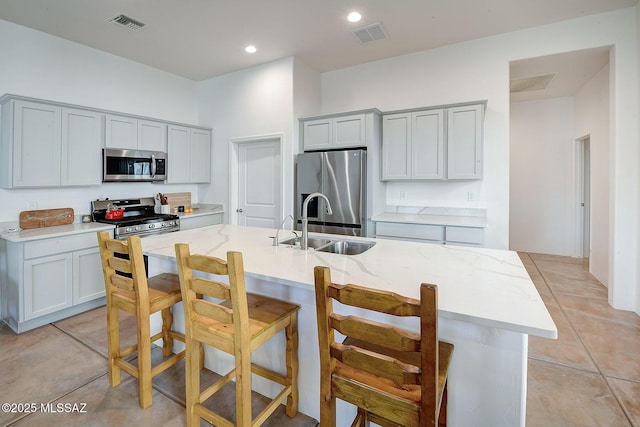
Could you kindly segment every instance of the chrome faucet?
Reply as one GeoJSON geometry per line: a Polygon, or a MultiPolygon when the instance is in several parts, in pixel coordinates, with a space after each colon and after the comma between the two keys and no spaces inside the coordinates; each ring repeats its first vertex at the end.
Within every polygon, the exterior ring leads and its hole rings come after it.
{"type": "Polygon", "coordinates": [[[302,232],[301,249],[304,250],[308,249],[308,204],[311,199],[315,197],[323,198],[327,204],[327,213],[332,215],[332,209],[329,201],[327,197],[323,194],[318,192],[314,192],[307,196],[303,203],[302,214],[301,223],[302,221],[302,232]]]}
{"type": "MultiPolygon", "coordinates": [[[[283,228],[284,224],[288,218],[291,218],[293,227],[295,225],[295,221],[292,215],[287,215],[280,224],[280,225],[277,230],[276,233],[275,237],[271,237],[273,240],[273,246],[278,246],[279,244],[279,231],[283,228]]],[[[293,229],[292,232],[296,237],[297,238],[299,237],[296,232],[293,229]]]]}

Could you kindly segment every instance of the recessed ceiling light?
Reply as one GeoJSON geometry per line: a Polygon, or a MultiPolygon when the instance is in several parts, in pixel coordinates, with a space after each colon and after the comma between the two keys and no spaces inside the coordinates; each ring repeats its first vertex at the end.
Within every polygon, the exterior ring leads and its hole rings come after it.
{"type": "Polygon", "coordinates": [[[354,22],[359,22],[361,19],[361,14],[357,12],[354,11],[349,14],[347,18],[349,22],[356,23],[354,22]]]}
{"type": "Polygon", "coordinates": [[[254,53],[258,50],[257,49],[254,45],[249,45],[245,47],[245,52],[250,53],[254,53]]]}

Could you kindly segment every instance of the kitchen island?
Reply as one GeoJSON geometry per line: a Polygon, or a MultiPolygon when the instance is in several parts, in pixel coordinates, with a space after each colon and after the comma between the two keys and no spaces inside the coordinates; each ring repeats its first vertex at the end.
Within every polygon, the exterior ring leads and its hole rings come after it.
{"type": "MultiPolygon", "coordinates": [[[[302,307],[299,315],[300,411],[315,418],[319,418],[319,368],[313,275],[314,266],[321,265],[331,267],[333,281],[339,283],[353,283],[390,291],[418,299],[420,282],[438,284],[439,298],[439,338],[455,345],[449,381],[449,426],[523,426],[525,422],[528,335],[555,339],[558,330],[516,253],[508,251],[379,239],[361,238],[377,244],[360,255],[339,255],[285,245],[273,246],[271,237],[276,230],[228,225],[206,227],[143,238],[143,250],[149,257],[150,275],[162,271],[176,270],[174,243],[189,243],[192,252],[226,258],[226,252],[231,250],[243,252],[248,290],[297,303],[302,307]]],[[[279,369],[284,357],[283,336],[281,341],[255,354],[256,360],[279,369]]],[[[233,362],[228,355],[214,354],[208,350],[204,365],[219,373],[233,362]]],[[[338,425],[347,425],[347,414],[353,413],[353,408],[341,401],[338,406],[338,425]]],[[[273,395],[278,389],[256,380],[254,387],[263,394],[273,395]]],[[[177,328],[184,328],[181,306],[177,306],[175,316],[177,328]]],[[[397,325],[412,328],[418,327],[398,318],[397,325]]],[[[281,240],[289,236],[281,230],[281,240]]]]}

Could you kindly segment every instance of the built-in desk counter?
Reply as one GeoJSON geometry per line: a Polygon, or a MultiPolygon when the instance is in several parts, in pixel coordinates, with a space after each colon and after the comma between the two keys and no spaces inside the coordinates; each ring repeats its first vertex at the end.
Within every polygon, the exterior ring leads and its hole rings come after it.
{"type": "Polygon", "coordinates": [[[396,207],[393,212],[386,212],[375,216],[371,219],[375,224],[375,237],[435,243],[482,247],[484,243],[484,230],[487,225],[486,210],[478,208],[422,208],[396,207]]]}
{"type": "MultiPolygon", "coordinates": [[[[449,426],[481,425],[508,426],[524,425],[526,397],[528,335],[557,338],[557,329],[543,302],[516,253],[511,251],[440,245],[380,239],[366,239],[376,241],[374,247],[359,255],[339,255],[285,246],[272,246],[273,229],[218,225],[143,238],[143,250],[149,257],[150,274],[175,268],[174,243],[189,243],[192,252],[226,258],[226,251],[242,251],[248,290],[300,303],[300,410],[316,419],[319,415],[319,373],[313,275],[313,268],[318,265],[331,267],[333,281],[339,283],[354,283],[375,288],[389,290],[418,299],[420,282],[438,284],[439,298],[439,331],[441,339],[451,342],[456,346],[452,364],[449,389],[449,426]]],[[[261,355],[266,360],[273,360],[275,369],[284,358],[280,342],[261,355]]],[[[207,358],[205,364],[216,372],[231,361],[227,357],[207,358]]],[[[256,387],[266,395],[275,392],[257,382],[256,387]]],[[[347,405],[339,405],[339,411],[352,411],[347,405]]],[[[176,317],[183,316],[180,307],[176,317]]],[[[347,416],[338,416],[338,420],[345,420],[347,416]]]]}

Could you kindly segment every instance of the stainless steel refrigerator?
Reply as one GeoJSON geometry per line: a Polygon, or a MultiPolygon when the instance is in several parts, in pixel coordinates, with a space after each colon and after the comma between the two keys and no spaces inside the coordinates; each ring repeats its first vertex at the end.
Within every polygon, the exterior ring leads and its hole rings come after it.
{"type": "Polygon", "coordinates": [[[366,150],[360,149],[301,153],[297,158],[296,181],[296,229],[300,230],[303,206],[303,202],[310,193],[319,192],[325,195],[329,200],[332,210],[331,216],[327,213],[326,202],[320,198],[312,198],[308,205],[308,230],[311,231],[354,236],[366,236],[366,163],[366,150]]]}

